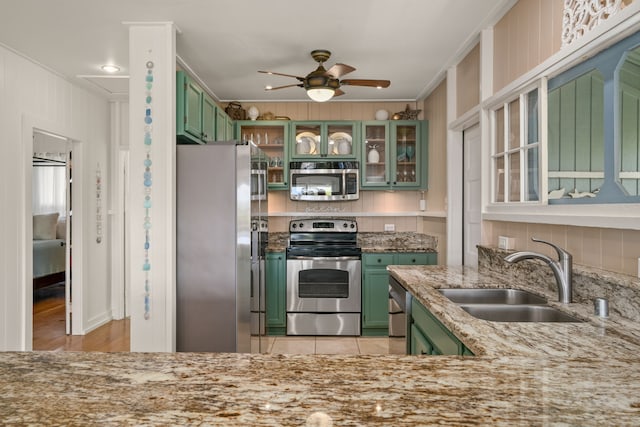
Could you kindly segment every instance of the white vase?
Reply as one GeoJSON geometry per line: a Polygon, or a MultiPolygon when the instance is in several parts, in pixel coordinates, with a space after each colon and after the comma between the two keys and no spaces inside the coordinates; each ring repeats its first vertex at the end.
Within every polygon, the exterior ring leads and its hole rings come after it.
{"type": "Polygon", "coordinates": [[[376,120],[386,120],[389,118],[389,114],[387,110],[382,109],[377,111],[376,110],[375,116],[376,120]]]}
{"type": "Polygon", "coordinates": [[[248,115],[251,120],[256,120],[259,115],[259,111],[256,106],[251,106],[248,110],[248,115]]]}
{"type": "Polygon", "coordinates": [[[368,162],[371,163],[378,163],[380,159],[379,153],[378,152],[374,146],[368,153],[368,162]]]}

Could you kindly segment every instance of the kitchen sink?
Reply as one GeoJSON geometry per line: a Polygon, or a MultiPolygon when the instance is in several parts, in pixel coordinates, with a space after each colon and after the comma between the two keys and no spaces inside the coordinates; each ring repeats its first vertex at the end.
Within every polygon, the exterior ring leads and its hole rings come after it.
{"type": "Polygon", "coordinates": [[[499,322],[583,322],[583,321],[567,314],[552,307],[544,305],[520,305],[498,304],[460,304],[460,307],[474,317],[485,320],[499,322]]]}
{"type": "Polygon", "coordinates": [[[438,289],[439,292],[456,304],[506,304],[510,305],[515,304],[546,304],[546,299],[529,292],[517,289],[485,288],[450,288],[446,289],[438,289]]]}

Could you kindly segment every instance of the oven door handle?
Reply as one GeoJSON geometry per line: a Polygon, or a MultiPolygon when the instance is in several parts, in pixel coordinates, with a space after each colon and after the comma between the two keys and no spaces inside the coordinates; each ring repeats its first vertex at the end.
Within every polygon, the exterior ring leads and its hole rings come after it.
{"type": "Polygon", "coordinates": [[[361,257],[357,256],[344,256],[328,257],[306,256],[288,256],[287,259],[290,260],[299,260],[322,261],[340,261],[361,260],[361,257]]]}

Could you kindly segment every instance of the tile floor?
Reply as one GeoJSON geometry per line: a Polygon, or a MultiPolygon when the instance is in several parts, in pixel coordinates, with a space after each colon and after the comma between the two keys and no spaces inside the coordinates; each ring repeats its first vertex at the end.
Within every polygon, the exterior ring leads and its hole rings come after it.
{"type": "Polygon", "coordinates": [[[404,344],[404,340],[390,339],[387,337],[332,337],[328,336],[316,337],[303,336],[297,337],[289,336],[275,337],[269,336],[263,343],[265,346],[264,351],[273,354],[389,354],[391,346],[391,352],[396,352],[399,344],[401,349],[404,344]]]}

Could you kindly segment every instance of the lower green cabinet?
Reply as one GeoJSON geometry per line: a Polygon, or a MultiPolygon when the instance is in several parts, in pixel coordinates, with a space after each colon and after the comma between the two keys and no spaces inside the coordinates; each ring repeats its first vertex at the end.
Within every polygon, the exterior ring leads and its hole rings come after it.
{"type": "Polygon", "coordinates": [[[268,335],[286,335],[286,260],[284,252],[268,252],[265,257],[266,259],[266,282],[265,286],[266,312],[266,326],[268,335]]]}
{"type": "Polygon", "coordinates": [[[471,351],[428,310],[414,298],[412,298],[411,311],[410,344],[411,354],[418,355],[474,355],[471,351]]]}
{"type": "Polygon", "coordinates": [[[433,265],[437,263],[437,253],[364,253],[362,257],[362,336],[384,336],[388,335],[389,275],[386,269],[387,265],[433,265]]]}

